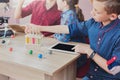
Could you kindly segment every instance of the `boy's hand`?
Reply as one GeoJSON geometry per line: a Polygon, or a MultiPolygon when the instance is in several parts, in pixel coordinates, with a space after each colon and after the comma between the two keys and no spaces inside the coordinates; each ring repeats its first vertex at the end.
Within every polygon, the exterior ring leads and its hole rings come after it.
{"type": "Polygon", "coordinates": [[[87,54],[89,57],[93,51],[90,47],[90,45],[86,44],[80,44],[76,45],[73,49],[74,49],[76,53],[87,54]]]}
{"type": "Polygon", "coordinates": [[[113,74],[114,75],[115,75],[120,72],[120,66],[116,66],[114,67],[109,71],[113,74]]]}
{"type": "Polygon", "coordinates": [[[75,50],[76,53],[86,53],[84,49],[81,48],[81,45],[77,45],[72,49],[75,50]]]}
{"type": "Polygon", "coordinates": [[[30,25],[27,25],[25,29],[25,33],[38,34],[40,34],[40,31],[38,26],[33,24],[28,24],[30,25]]]}

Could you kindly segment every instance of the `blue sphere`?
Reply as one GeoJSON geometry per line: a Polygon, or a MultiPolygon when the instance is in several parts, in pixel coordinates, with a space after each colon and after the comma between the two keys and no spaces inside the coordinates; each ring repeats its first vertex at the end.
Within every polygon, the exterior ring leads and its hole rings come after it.
{"type": "Polygon", "coordinates": [[[38,54],[38,58],[42,59],[41,58],[44,56],[42,54],[38,54]]]}

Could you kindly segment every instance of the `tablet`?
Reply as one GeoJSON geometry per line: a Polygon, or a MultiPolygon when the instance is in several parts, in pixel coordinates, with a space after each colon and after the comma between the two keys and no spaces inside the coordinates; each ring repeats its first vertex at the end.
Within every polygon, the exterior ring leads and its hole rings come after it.
{"type": "Polygon", "coordinates": [[[50,50],[55,51],[64,52],[65,53],[76,54],[73,49],[72,51],[72,49],[75,45],[64,43],[57,43],[50,47],[50,50]]]}

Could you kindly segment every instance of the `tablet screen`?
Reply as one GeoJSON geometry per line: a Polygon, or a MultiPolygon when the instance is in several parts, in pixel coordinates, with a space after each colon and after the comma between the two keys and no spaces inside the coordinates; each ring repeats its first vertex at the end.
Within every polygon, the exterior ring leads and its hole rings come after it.
{"type": "Polygon", "coordinates": [[[71,49],[76,45],[72,45],[59,43],[57,44],[51,48],[54,49],[67,51],[73,52],[75,51],[71,49]]]}

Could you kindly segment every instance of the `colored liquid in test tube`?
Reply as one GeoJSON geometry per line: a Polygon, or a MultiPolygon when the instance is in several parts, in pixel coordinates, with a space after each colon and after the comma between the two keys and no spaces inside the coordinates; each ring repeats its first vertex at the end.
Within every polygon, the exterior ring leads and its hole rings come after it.
{"type": "Polygon", "coordinates": [[[35,44],[35,39],[36,38],[32,37],[32,44],[35,44]]]}
{"type": "Polygon", "coordinates": [[[38,44],[40,44],[41,40],[41,38],[39,34],[38,36],[38,44]]]}
{"type": "Polygon", "coordinates": [[[28,44],[30,43],[30,38],[28,34],[26,35],[25,36],[25,43],[28,44]]]}
{"type": "Polygon", "coordinates": [[[35,44],[40,45],[41,41],[41,35],[37,34],[35,36],[35,44]]]}
{"type": "Polygon", "coordinates": [[[35,44],[38,45],[38,34],[36,34],[35,37],[35,44]]]}

